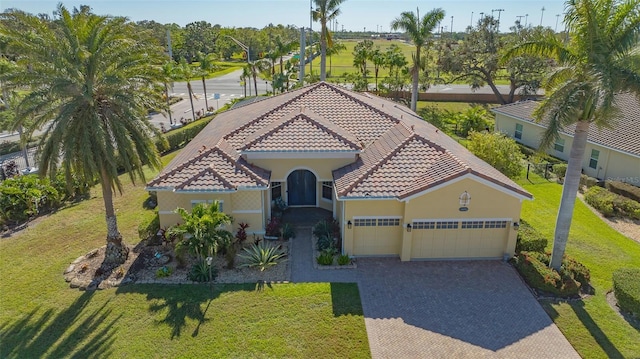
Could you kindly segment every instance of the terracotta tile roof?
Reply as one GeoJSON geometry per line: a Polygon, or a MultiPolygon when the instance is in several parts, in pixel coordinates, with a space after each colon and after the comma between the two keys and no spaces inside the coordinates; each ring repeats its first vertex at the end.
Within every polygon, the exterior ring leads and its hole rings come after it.
{"type": "Polygon", "coordinates": [[[379,197],[405,198],[462,175],[473,174],[525,197],[532,198],[530,194],[499,172],[405,107],[372,95],[352,92],[331,84],[318,83],[277,96],[267,98],[220,114],[191,141],[161,173],[156,179],[149,183],[149,189],[158,188],[181,190],[229,190],[242,186],[265,187],[269,185],[270,171],[251,166],[240,156],[240,152],[263,151],[361,151],[355,162],[333,172],[336,189],[340,198],[379,197]]]}
{"type": "MultiPolygon", "coordinates": [[[[640,157],[640,99],[629,93],[624,93],[616,95],[615,102],[621,111],[619,118],[615,119],[611,128],[599,128],[595,125],[591,125],[588,137],[588,141],[608,147],[640,157]]],[[[502,106],[492,109],[492,111],[525,121],[532,122],[536,122],[533,117],[534,110],[538,107],[539,103],[534,101],[524,101],[502,106]]],[[[562,132],[571,137],[575,132],[575,124],[565,128],[562,132]]],[[[539,123],[546,127],[548,121],[544,120],[539,123]]]]}

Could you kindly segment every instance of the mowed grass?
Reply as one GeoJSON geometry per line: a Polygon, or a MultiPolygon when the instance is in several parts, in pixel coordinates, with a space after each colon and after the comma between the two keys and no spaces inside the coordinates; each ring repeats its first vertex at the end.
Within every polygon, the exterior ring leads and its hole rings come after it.
{"type": "MultiPolygon", "coordinates": [[[[359,358],[370,357],[367,338],[357,285],[324,283],[308,284],[276,284],[257,291],[254,285],[214,285],[213,290],[207,285],[133,285],[93,292],[83,292],[70,288],[61,274],[71,261],[93,249],[104,245],[106,233],[103,204],[99,188],[94,188],[89,200],[72,205],[40,220],[19,234],[0,240],[0,358],[84,358],[88,357],[175,358],[217,357],[222,358],[262,358],[285,357],[294,358],[339,357],[359,358]]],[[[123,177],[125,193],[114,198],[120,229],[126,241],[131,244],[138,242],[136,229],[141,218],[150,214],[141,206],[147,195],[142,184],[135,187],[123,177]]],[[[163,158],[165,165],[173,155],[163,158]]],[[[148,179],[155,174],[148,171],[148,179]]]]}
{"type": "MultiPolygon", "coordinates": [[[[353,65],[353,54],[355,47],[359,41],[355,40],[345,40],[341,42],[347,47],[336,55],[331,56],[327,56],[327,63],[326,67],[328,80],[335,80],[347,73],[355,73],[358,71],[353,65]]],[[[411,62],[411,53],[416,51],[414,46],[398,40],[394,40],[374,39],[374,48],[379,48],[383,53],[393,44],[398,45],[408,62],[411,62]]],[[[312,65],[313,73],[319,76],[321,59],[318,55],[313,61],[312,65]]],[[[370,71],[369,76],[372,84],[374,81],[374,67],[372,61],[367,61],[367,67],[370,71]]],[[[379,80],[388,75],[388,69],[384,68],[380,68],[379,73],[379,80]]],[[[305,69],[305,74],[309,73],[310,67],[308,63],[305,69]]]]}
{"type": "MultiPolygon", "coordinates": [[[[570,342],[583,358],[640,358],[640,330],[633,327],[616,313],[606,301],[606,293],[612,289],[612,274],[615,269],[623,267],[640,267],[640,244],[622,235],[610,227],[592,212],[582,201],[578,200],[576,204],[566,253],[586,265],[591,270],[591,282],[595,289],[595,295],[584,300],[565,303],[558,303],[543,301],[542,305],[570,342]]],[[[520,181],[524,188],[535,196],[535,201],[525,201],[523,205],[522,217],[550,239],[548,250],[551,248],[556,216],[560,201],[562,186],[555,183],[551,183],[533,174],[529,176],[535,184],[525,180],[520,181]]]]}

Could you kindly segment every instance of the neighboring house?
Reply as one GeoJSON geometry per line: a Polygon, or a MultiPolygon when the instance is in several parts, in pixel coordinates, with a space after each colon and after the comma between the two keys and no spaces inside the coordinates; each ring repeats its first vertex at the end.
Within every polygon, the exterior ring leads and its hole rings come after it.
{"type": "MultiPolygon", "coordinates": [[[[582,164],[583,173],[589,176],[604,179],[617,180],[640,186],[640,101],[630,93],[616,95],[616,104],[621,110],[620,116],[611,128],[599,128],[593,123],[590,128],[585,154],[582,164]]],[[[492,110],[496,115],[496,131],[504,133],[526,146],[537,149],[546,127],[545,120],[538,124],[533,118],[533,113],[539,103],[534,101],[523,101],[494,108],[492,110]]],[[[575,130],[575,124],[562,130],[559,139],[545,152],[564,160],[568,160],[575,130]]]]}
{"type": "Polygon", "coordinates": [[[528,192],[402,105],[367,94],[355,93],[327,83],[319,83],[221,113],[189,143],[155,179],[148,183],[148,190],[157,192],[161,226],[173,225],[181,219],[173,212],[177,207],[190,208],[194,203],[220,201],[223,210],[234,218],[234,228],[241,222],[247,222],[254,233],[263,234],[274,200],[281,196],[294,211],[299,207],[319,207],[331,212],[340,223],[342,239],[342,252],[354,256],[400,256],[401,260],[444,258],[499,258],[513,254],[522,201],[533,197],[528,192]]]}

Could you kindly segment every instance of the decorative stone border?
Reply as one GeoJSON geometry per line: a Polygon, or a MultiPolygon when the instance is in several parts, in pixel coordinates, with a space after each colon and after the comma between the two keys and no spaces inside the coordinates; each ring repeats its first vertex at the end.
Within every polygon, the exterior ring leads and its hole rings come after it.
{"type": "Polygon", "coordinates": [[[351,264],[343,265],[334,264],[332,265],[319,265],[315,259],[321,254],[316,248],[316,244],[317,240],[313,234],[313,228],[311,228],[311,232],[310,237],[311,235],[312,257],[311,259],[313,264],[314,269],[325,270],[348,269],[353,269],[357,268],[357,263],[355,262],[355,258],[351,258],[351,264]]]}

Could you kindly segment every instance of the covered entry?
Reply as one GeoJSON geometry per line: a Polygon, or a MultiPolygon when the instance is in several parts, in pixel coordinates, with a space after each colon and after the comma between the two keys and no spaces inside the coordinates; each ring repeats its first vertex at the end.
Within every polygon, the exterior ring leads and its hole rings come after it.
{"type": "Polygon", "coordinates": [[[440,258],[501,258],[506,251],[507,244],[510,227],[510,221],[505,219],[494,219],[478,219],[474,220],[464,219],[416,220],[412,221],[412,238],[411,259],[440,258]]]}
{"type": "Polygon", "coordinates": [[[287,178],[288,204],[292,206],[316,206],[316,196],[317,180],[315,175],[310,170],[296,170],[291,172],[287,178]]]}

